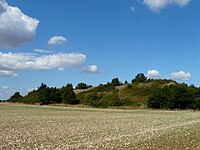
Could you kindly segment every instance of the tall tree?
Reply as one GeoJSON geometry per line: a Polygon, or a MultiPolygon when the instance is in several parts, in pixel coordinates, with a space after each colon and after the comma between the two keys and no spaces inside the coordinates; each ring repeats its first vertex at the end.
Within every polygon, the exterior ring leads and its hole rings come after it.
{"type": "Polygon", "coordinates": [[[114,78],[113,80],[112,78],[111,84],[115,85],[113,86],[117,86],[121,85],[121,84],[118,78],[114,78]]]}
{"type": "Polygon", "coordinates": [[[135,82],[141,83],[147,80],[147,78],[143,73],[139,73],[139,75],[138,73],[132,81],[132,83],[136,83],[135,82]]]}
{"type": "Polygon", "coordinates": [[[72,84],[67,84],[65,88],[64,86],[62,89],[62,94],[61,95],[63,103],[68,104],[78,104],[79,102],[76,98],[75,93],[73,89],[73,88],[72,84]]]}

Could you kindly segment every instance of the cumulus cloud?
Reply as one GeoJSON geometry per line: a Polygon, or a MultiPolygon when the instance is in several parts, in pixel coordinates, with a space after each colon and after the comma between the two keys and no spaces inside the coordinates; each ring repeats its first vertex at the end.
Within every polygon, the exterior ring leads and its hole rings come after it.
{"type": "Polygon", "coordinates": [[[37,28],[39,21],[36,19],[30,17],[22,13],[20,9],[16,7],[9,6],[5,0],[0,0],[0,48],[14,48],[19,46],[24,43],[27,43],[32,41],[35,35],[35,32],[37,28]]]}
{"type": "Polygon", "coordinates": [[[37,70],[47,70],[55,68],[76,67],[82,66],[86,59],[86,55],[79,53],[61,53],[49,55],[38,56],[33,54],[19,53],[4,53],[0,52],[0,75],[3,76],[14,76],[16,75],[16,71],[28,69],[37,70]]]}
{"type": "Polygon", "coordinates": [[[151,10],[155,11],[159,11],[164,8],[168,6],[169,5],[173,5],[175,4],[179,6],[179,7],[183,7],[187,5],[188,5],[191,0],[144,0],[143,3],[144,4],[148,6],[151,10]]]}
{"type": "Polygon", "coordinates": [[[85,67],[83,68],[84,72],[89,73],[98,73],[99,71],[98,72],[98,67],[95,65],[91,65],[87,67],[85,67]]]}
{"type": "Polygon", "coordinates": [[[192,77],[190,73],[188,72],[181,71],[177,72],[172,72],[170,76],[171,76],[172,79],[178,80],[182,80],[187,81],[192,79],[192,77]]]}
{"type": "Polygon", "coordinates": [[[60,45],[66,42],[67,40],[65,37],[61,36],[54,36],[50,38],[48,42],[49,45],[60,45]]]}
{"type": "Polygon", "coordinates": [[[160,78],[160,74],[158,70],[148,70],[147,75],[148,78],[153,79],[159,79],[160,78]]]}

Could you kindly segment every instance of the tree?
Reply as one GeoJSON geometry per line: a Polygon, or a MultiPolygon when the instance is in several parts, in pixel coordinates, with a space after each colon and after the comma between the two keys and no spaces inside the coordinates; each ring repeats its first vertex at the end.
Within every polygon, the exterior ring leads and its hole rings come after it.
{"type": "Polygon", "coordinates": [[[172,85],[157,89],[158,90],[153,91],[152,96],[149,97],[149,101],[148,105],[149,107],[158,108],[183,109],[187,109],[192,108],[197,109],[199,106],[199,99],[194,96],[194,92],[189,89],[187,85],[183,84],[179,84],[175,85],[172,85]]]}
{"type": "Polygon", "coordinates": [[[42,82],[39,88],[38,86],[38,91],[44,89],[48,88],[47,87],[47,85],[43,83],[42,82]]]}
{"type": "Polygon", "coordinates": [[[148,79],[147,78],[143,73],[139,73],[139,75],[138,73],[132,81],[132,83],[136,83],[134,82],[140,83],[144,82],[148,79]]]}
{"type": "Polygon", "coordinates": [[[78,84],[75,89],[86,89],[92,86],[89,86],[85,83],[78,83],[78,84]]]}
{"type": "Polygon", "coordinates": [[[117,86],[121,85],[121,84],[118,78],[114,78],[113,80],[112,78],[111,84],[115,85],[113,86],[117,86]]]}
{"type": "Polygon", "coordinates": [[[50,88],[48,87],[44,88],[41,88],[39,91],[39,99],[41,103],[39,104],[42,105],[47,105],[52,103],[51,100],[50,92],[50,88]]]}
{"type": "Polygon", "coordinates": [[[11,96],[10,99],[14,99],[21,98],[23,96],[19,93],[21,92],[15,92],[14,95],[11,96]]]}
{"type": "Polygon", "coordinates": [[[68,104],[78,104],[79,102],[80,101],[76,99],[75,92],[74,92],[72,84],[67,84],[65,88],[64,86],[62,89],[62,94],[61,95],[63,103],[68,104]]]}
{"type": "Polygon", "coordinates": [[[50,91],[50,98],[52,103],[62,103],[61,92],[61,90],[54,87],[53,89],[51,86],[50,91]]]}
{"type": "Polygon", "coordinates": [[[127,85],[128,83],[127,79],[124,83],[124,85],[127,85]]]}
{"type": "Polygon", "coordinates": [[[24,97],[19,93],[21,92],[15,92],[10,98],[8,101],[13,102],[19,102],[23,99],[20,98],[24,97]]]}

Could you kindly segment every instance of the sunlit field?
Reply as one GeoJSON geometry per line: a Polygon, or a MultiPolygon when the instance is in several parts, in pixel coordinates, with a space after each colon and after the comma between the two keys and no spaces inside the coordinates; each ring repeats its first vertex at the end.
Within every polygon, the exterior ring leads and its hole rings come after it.
{"type": "Polygon", "coordinates": [[[130,110],[108,109],[81,108],[44,106],[37,106],[13,104],[0,104],[0,149],[70,149],[134,149],[142,149],[140,150],[151,149],[153,150],[158,149],[169,150],[174,149],[181,150],[187,149],[189,150],[200,149],[200,111],[174,111],[152,110],[130,110]]]}

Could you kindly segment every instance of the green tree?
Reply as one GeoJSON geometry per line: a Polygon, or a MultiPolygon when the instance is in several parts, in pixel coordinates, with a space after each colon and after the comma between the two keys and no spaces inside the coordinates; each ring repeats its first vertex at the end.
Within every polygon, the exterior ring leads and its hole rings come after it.
{"type": "Polygon", "coordinates": [[[8,101],[13,102],[21,102],[22,99],[20,98],[24,97],[19,93],[21,92],[15,92],[10,98],[8,101]]]}
{"type": "Polygon", "coordinates": [[[124,83],[124,85],[127,85],[128,83],[127,79],[124,83]]]}
{"type": "Polygon", "coordinates": [[[121,85],[121,84],[118,78],[114,78],[113,80],[112,78],[111,84],[115,85],[113,86],[117,86],[121,85]]]}
{"type": "Polygon", "coordinates": [[[50,98],[52,103],[62,103],[61,92],[61,90],[54,87],[55,88],[50,88],[50,98]]]}
{"type": "Polygon", "coordinates": [[[51,100],[50,92],[50,88],[48,87],[44,88],[43,88],[39,90],[39,94],[37,95],[39,95],[40,105],[47,105],[52,103],[51,100]]]}
{"type": "Polygon", "coordinates": [[[78,104],[79,102],[80,101],[76,99],[75,92],[74,92],[72,84],[67,84],[65,88],[64,86],[62,89],[62,94],[61,95],[63,103],[68,104],[78,104]]]}
{"type": "Polygon", "coordinates": [[[78,83],[75,89],[86,89],[93,86],[90,85],[85,84],[87,83],[78,83]]]}
{"type": "Polygon", "coordinates": [[[15,92],[14,95],[13,95],[9,98],[13,99],[17,98],[21,98],[23,96],[19,93],[21,92],[15,92]]]}
{"type": "Polygon", "coordinates": [[[139,73],[139,75],[138,73],[132,81],[132,83],[138,82],[139,83],[145,82],[147,79],[147,78],[143,73],[139,73]]]}
{"type": "Polygon", "coordinates": [[[194,92],[190,90],[186,84],[178,84],[174,85],[167,86],[158,89],[154,91],[153,92],[152,96],[149,97],[149,102],[148,106],[150,107],[157,108],[162,108],[179,109],[186,109],[193,108],[198,108],[199,103],[198,99],[195,100],[194,92]],[[196,106],[197,104],[197,107],[196,106]]]}

